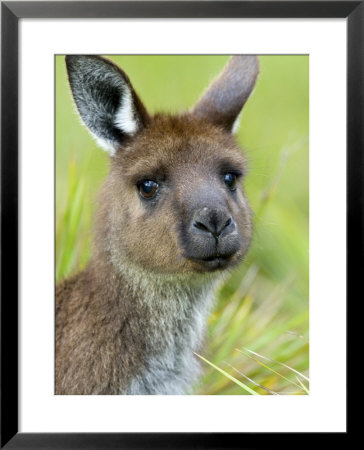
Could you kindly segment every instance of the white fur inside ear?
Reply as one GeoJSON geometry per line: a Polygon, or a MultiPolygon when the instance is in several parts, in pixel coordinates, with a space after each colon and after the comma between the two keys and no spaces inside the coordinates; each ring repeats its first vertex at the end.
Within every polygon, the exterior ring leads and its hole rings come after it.
{"type": "MultiPolygon", "coordinates": [[[[138,122],[135,118],[132,95],[132,94],[125,84],[123,87],[123,93],[120,105],[115,114],[113,121],[116,127],[121,131],[126,134],[133,135],[139,128],[138,122]]],[[[112,141],[98,136],[92,133],[97,143],[102,149],[106,151],[112,156],[115,154],[118,149],[119,145],[112,141]]]]}
{"type": "Polygon", "coordinates": [[[90,130],[84,122],[81,117],[80,118],[79,116],[81,125],[84,126],[91,135],[95,140],[98,146],[108,153],[112,156],[115,154],[119,146],[119,145],[112,141],[104,138],[99,137],[99,136],[90,130]]]}
{"type": "Polygon", "coordinates": [[[236,134],[236,133],[238,130],[240,125],[241,119],[243,113],[243,109],[238,115],[233,124],[232,129],[232,134],[236,134]]]}
{"type": "Polygon", "coordinates": [[[103,139],[99,137],[92,133],[92,134],[96,141],[98,146],[102,148],[103,150],[107,152],[112,156],[114,155],[118,148],[118,145],[115,145],[115,143],[109,140],[103,139]]]}
{"type": "Polygon", "coordinates": [[[130,90],[124,85],[124,91],[122,96],[121,103],[115,115],[114,122],[116,127],[118,127],[123,133],[128,134],[134,134],[138,129],[138,125],[134,112],[132,96],[130,90]]]}

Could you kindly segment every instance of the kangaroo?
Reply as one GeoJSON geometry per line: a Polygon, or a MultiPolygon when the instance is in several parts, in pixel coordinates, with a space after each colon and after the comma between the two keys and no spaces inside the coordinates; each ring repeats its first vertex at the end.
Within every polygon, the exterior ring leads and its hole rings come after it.
{"type": "Polygon", "coordinates": [[[133,88],[128,76],[114,63],[104,57],[85,55],[68,55],[66,61],[69,82],[75,105],[83,122],[97,141],[110,155],[110,171],[101,189],[94,235],[93,254],[86,268],[56,285],[56,333],[55,394],[189,394],[200,373],[200,366],[195,353],[201,351],[208,314],[212,307],[214,287],[223,274],[243,260],[250,243],[252,234],[251,211],[242,186],[242,179],[246,170],[246,161],[234,138],[234,131],[242,108],[253,90],[259,70],[258,58],[254,56],[232,56],[220,75],[210,86],[190,111],[176,115],[162,114],[150,115],[133,88]]]}

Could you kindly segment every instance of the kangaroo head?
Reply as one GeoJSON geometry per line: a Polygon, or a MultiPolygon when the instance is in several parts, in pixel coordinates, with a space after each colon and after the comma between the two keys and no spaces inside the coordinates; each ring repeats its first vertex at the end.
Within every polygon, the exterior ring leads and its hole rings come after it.
{"type": "Polygon", "coordinates": [[[160,114],[150,116],[134,90],[126,74],[112,62],[100,56],[66,56],[69,80],[75,103],[83,121],[99,144],[110,153],[110,171],[101,193],[98,232],[95,246],[110,256],[111,263],[122,266],[129,263],[157,273],[182,274],[217,271],[233,266],[242,259],[250,243],[252,230],[251,213],[242,185],[246,162],[234,139],[233,130],[239,114],[254,87],[258,71],[258,62],[255,56],[233,56],[217,80],[215,80],[190,112],[175,116],[160,114]]]}

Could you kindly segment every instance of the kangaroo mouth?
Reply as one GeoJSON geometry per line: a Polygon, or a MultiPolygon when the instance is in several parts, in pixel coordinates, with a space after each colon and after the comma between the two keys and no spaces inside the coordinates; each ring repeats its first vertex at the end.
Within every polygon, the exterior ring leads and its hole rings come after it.
{"type": "Polygon", "coordinates": [[[199,265],[200,268],[209,271],[221,270],[225,269],[229,266],[231,265],[232,257],[234,255],[212,255],[212,256],[200,258],[195,258],[197,257],[188,258],[190,259],[199,265]]]}

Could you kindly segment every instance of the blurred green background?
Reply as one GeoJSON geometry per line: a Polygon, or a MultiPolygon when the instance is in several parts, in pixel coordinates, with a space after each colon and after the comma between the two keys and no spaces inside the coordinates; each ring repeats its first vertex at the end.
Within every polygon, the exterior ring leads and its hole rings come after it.
{"type": "MultiPolygon", "coordinates": [[[[309,336],[309,263],[309,178],[308,174],[309,98],[309,56],[260,56],[261,71],[255,90],[245,106],[237,138],[249,160],[249,173],[245,180],[245,186],[254,214],[255,231],[253,241],[245,262],[233,272],[217,291],[218,302],[209,320],[207,344],[201,357],[205,375],[193,391],[197,394],[271,394],[308,394],[309,336]]],[[[93,216],[96,206],[96,194],[108,170],[109,158],[106,152],[99,148],[79,119],[72,102],[65,69],[64,56],[58,55],[56,59],[56,273],[57,281],[85,266],[90,256],[91,248],[93,216]]],[[[177,112],[191,108],[209,83],[224,66],[229,56],[113,56],[108,56],[125,70],[149,112],[177,112]]]]}

